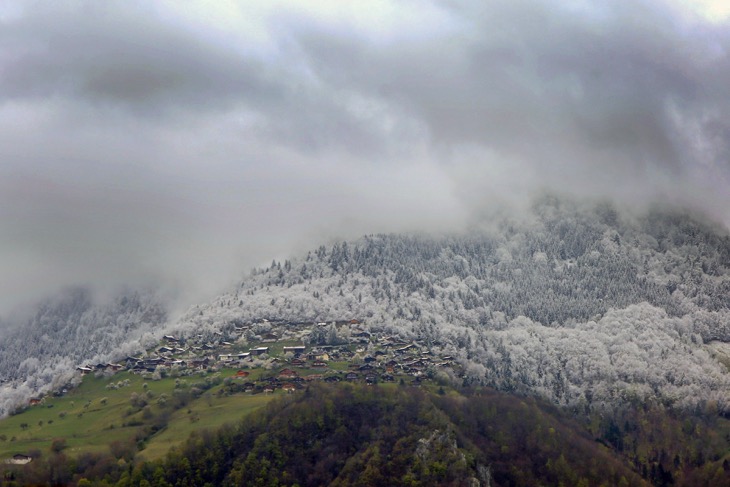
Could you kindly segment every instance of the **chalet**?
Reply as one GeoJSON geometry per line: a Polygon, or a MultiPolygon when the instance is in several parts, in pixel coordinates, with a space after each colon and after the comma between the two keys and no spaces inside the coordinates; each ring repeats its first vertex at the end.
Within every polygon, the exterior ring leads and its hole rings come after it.
{"type": "Polygon", "coordinates": [[[336,382],[340,382],[341,381],[341,377],[337,375],[331,375],[333,376],[328,376],[324,378],[324,381],[330,383],[336,382]]]}
{"type": "Polygon", "coordinates": [[[20,465],[24,465],[29,463],[32,461],[32,457],[26,455],[20,454],[15,454],[12,458],[8,459],[5,463],[9,464],[20,465]]]}
{"type": "Polygon", "coordinates": [[[294,371],[290,369],[286,368],[279,372],[279,376],[280,378],[289,379],[296,377],[297,377],[298,374],[294,371]]]}
{"type": "Polygon", "coordinates": [[[312,374],[303,378],[307,381],[316,381],[324,379],[322,374],[312,374]]]}
{"type": "Polygon", "coordinates": [[[272,333],[267,333],[262,336],[262,341],[265,342],[275,342],[278,340],[278,336],[276,334],[272,333]]]}
{"type": "Polygon", "coordinates": [[[220,354],[219,357],[219,361],[223,362],[227,362],[232,360],[234,356],[231,354],[220,354]]]}
{"type": "Polygon", "coordinates": [[[357,373],[353,372],[350,372],[346,374],[345,378],[349,381],[353,381],[358,380],[359,376],[357,373]]]}
{"type": "Polygon", "coordinates": [[[165,347],[167,346],[163,346],[157,349],[158,354],[159,353],[171,353],[175,350],[173,348],[165,347]]]}
{"type": "Polygon", "coordinates": [[[377,377],[373,374],[368,374],[365,376],[365,380],[367,384],[373,384],[377,382],[377,377]]]}
{"type": "Polygon", "coordinates": [[[327,367],[327,363],[322,360],[316,360],[312,363],[312,367],[327,367]]]}
{"type": "Polygon", "coordinates": [[[289,363],[293,366],[300,367],[304,367],[306,363],[306,362],[300,359],[292,359],[289,363]]]}
{"type": "Polygon", "coordinates": [[[294,353],[301,353],[305,351],[306,347],[303,345],[299,346],[284,346],[283,348],[283,352],[285,353],[289,352],[294,353]]]}
{"type": "Polygon", "coordinates": [[[296,390],[296,386],[294,384],[290,383],[286,383],[282,386],[282,390],[288,393],[292,393],[296,390]]]}
{"type": "Polygon", "coordinates": [[[369,364],[366,364],[361,366],[357,369],[360,371],[371,371],[375,368],[373,366],[369,364]]]}
{"type": "Polygon", "coordinates": [[[394,382],[395,380],[394,376],[386,373],[381,376],[381,380],[384,382],[394,382]]]}
{"type": "Polygon", "coordinates": [[[424,361],[419,359],[420,360],[416,360],[406,363],[404,363],[404,367],[419,369],[420,369],[424,368],[427,364],[428,363],[424,361]]]}
{"type": "Polygon", "coordinates": [[[163,340],[167,341],[169,343],[178,343],[179,341],[180,340],[171,335],[165,335],[163,338],[163,340]]]}
{"type": "Polygon", "coordinates": [[[208,358],[203,358],[205,359],[195,359],[189,362],[190,367],[197,369],[204,369],[208,367],[209,363],[210,362],[208,358]]]}
{"type": "Polygon", "coordinates": [[[136,364],[131,368],[132,373],[133,372],[139,373],[144,372],[154,372],[157,366],[158,365],[149,365],[143,362],[141,362],[136,364]]]}
{"type": "Polygon", "coordinates": [[[249,376],[250,374],[250,372],[243,370],[238,370],[235,375],[234,377],[237,378],[245,378],[249,376]]]}
{"type": "Polygon", "coordinates": [[[365,331],[360,331],[358,332],[352,333],[351,336],[357,338],[364,338],[369,339],[371,338],[371,334],[365,331]]]}
{"type": "Polygon", "coordinates": [[[149,357],[144,359],[145,366],[146,365],[156,365],[161,363],[165,360],[161,357],[149,357]]]}
{"type": "Polygon", "coordinates": [[[306,355],[307,359],[312,360],[318,359],[329,360],[329,356],[330,356],[329,352],[331,352],[332,348],[331,346],[321,346],[312,350],[306,355]]]}
{"type": "Polygon", "coordinates": [[[31,398],[29,401],[29,405],[32,406],[37,405],[41,403],[42,399],[38,398],[31,398]]]}
{"type": "Polygon", "coordinates": [[[248,352],[237,353],[237,358],[240,360],[246,359],[246,358],[250,357],[251,354],[248,352]]]}
{"type": "Polygon", "coordinates": [[[92,372],[92,369],[89,367],[84,366],[80,366],[76,368],[76,371],[80,372],[82,375],[86,375],[91,372],[92,372]]]}
{"type": "Polygon", "coordinates": [[[372,356],[368,355],[369,356],[364,357],[363,361],[366,363],[371,363],[376,361],[376,358],[372,356]]]}
{"type": "Polygon", "coordinates": [[[250,355],[259,355],[264,354],[269,352],[269,347],[257,347],[249,350],[250,355]]]}

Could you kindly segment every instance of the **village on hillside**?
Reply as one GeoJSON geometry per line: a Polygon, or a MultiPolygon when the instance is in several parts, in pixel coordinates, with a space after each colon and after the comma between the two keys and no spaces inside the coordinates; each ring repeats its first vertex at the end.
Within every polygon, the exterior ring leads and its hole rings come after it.
{"type": "MultiPolygon", "coordinates": [[[[302,388],[309,381],[339,382],[344,381],[372,384],[394,382],[418,385],[435,377],[440,370],[452,377],[460,376],[460,369],[451,356],[435,354],[422,344],[404,342],[396,337],[372,334],[359,320],[304,323],[260,321],[246,324],[240,323],[232,324],[221,331],[206,335],[184,336],[165,335],[156,347],[139,356],[129,356],[118,363],[85,364],[76,368],[80,374],[112,374],[125,371],[151,377],[164,377],[170,375],[186,375],[229,369],[236,369],[230,389],[250,393],[272,393],[278,389],[290,393],[302,388]],[[256,380],[248,380],[252,370],[262,369],[256,380]]],[[[43,399],[35,398],[31,404],[38,403],[43,399]]]]}

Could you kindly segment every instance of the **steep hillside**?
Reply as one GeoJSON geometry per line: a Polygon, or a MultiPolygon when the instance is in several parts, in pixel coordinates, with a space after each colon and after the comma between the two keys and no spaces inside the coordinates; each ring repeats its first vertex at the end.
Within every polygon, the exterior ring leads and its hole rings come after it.
{"type": "Polygon", "coordinates": [[[127,292],[104,304],[95,304],[88,290],[75,289],[42,305],[32,318],[0,338],[0,415],[8,412],[34,394],[62,386],[71,378],[71,370],[85,360],[117,360],[129,353],[142,351],[150,338],[167,332],[210,339],[243,323],[258,323],[256,330],[266,332],[263,319],[291,322],[359,319],[374,333],[399,336],[402,340],[416,340],[443,355],[454,356],[465,373],[450,379],[459,383],[489,385],[501,390],[537,395],[577,409],[607,409],[636,400],[689,409],[712,407],[723,413],[730,411],[730,380],[722,342],[730,342],[730,237],[724,228],[687,211],[656,209],[635,215],[605,202],[589,204],[549,196],[536,200],[527,214],[494,219],[460,235],[370,235],[355,241],[338,242],[252,272],[236,288],[207,303],[194,306],[178,320],[168,324],[165,308],[153,293],[127,292]]]}
{"type": "Polygon", "coordinates": [[[56,390],[75,379],[75,369],[82,361],[97,360],[109,360],[141,349],[139,341],[145,333],[151,333],[167,319],[165,308],[155,294],[127,291],[103,303],[95,302],[91,292],[83,287],[68,290],[40,304],[31,317],[0,338],[0,378],[3,382],[0,391],[0,418],[20,405],[26,404],[30,396],[56,390]]]}
{"type": "Polygon", "coordinates": [[[396,370],[392,381],[374,371],[382,366],[370,367],[377,377],[373,382],[355,372],[343,355],[352,346],[340,346],[325,368],[295,366],[295,359],[274,350],[267,361],[255,360],[238,365],[243,369],[215,367],[197,370],[180,367],[140,373],[134,370],[109,376],[86,376],[81,386],[58,397],[52,397],[0,422],[0,475],[7,485],[89,485],[145,485],[144,479],[154,485],[640,485],[724,485],[730,478],[730,422],[709,411],[694,414],[643,404],[607,412],[574,415],[539,400],[502,393],[486,388],[453,388],[427,370],[419,380],[413,380],[412,371],[396,370]],[[6,461],[18,457],[32,460],[21,465],[6,461]]]}
{"type": "Polygon", "coordinates": [[[468,485],[476,478],[484,485],[536,485],[540,483],[579,485],[620,484],[643,485],[641,479],[607,450],[580,432],[579,428],[533,402],[497,395],[439,397],[413,389],[352,387],[318,387],[291,401],[284,401],[245,421],[236,430],[220,433],[217,438],[204,436],[192,439],[181,453],[170,456],[165,467],[167,481],[181,483],[186,463],[191,473],[204,470],[206,465],[215,465],[203,480],[219,485],[271,485],[275,483],[307,485],[468,485]]]}
{"type": "Polygon", "coordinates": [[[20,482],[44,482],[51,478],[63,483],[106,478],[117,485],[143,485],[144,478],[152,485],[230,485],[371,486],[454,485],[647,485],[625,460],[600,443],[593,441],[582,428],[558,412],[538,402],[486,391],[477,395],[463,395],[451,392],[439,395],[408,386],[310,385],[306,392],[283,397],[220,431],[194,434],[182,448],[169,454],[163,462],[141,463],[129,469],[99,457],[87,456],[83,461],[59,463],[59,454],[44,455],[23,469],[17,469],[14,478],[20,482]]]}
{"type": "Polygon", "coordinates": [[[263,318],[294,321],[356,318],[365,320],[373,332],[387,333],[422,342],[458,358],[466,370],[465,382],[491,385],[502,390],[534,393],[571,407],[608,407],[631,400],[652,401],[688,408],[701,407],[710,401],[722,411],[730,411],[730,380],[726,368],[715,359],[704,343],[715,340],[730,341],[730,238],[725,230],[686,212],[654,210],[636,217],[605,203],[588,206],[547,196],[533,205],[531,214],[518,219],[504,218],[486,229],[451,236],[380,235],[320,248],[304,256],[256,270],[233,291],[206,305],[195,306],[176,327],[187,334],[207,333],[263,318]]]}

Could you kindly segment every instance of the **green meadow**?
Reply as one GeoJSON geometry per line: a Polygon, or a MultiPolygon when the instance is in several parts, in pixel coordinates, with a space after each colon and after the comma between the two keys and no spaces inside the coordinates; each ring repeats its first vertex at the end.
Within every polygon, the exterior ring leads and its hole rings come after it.
{"type": "MultiPolygon", "coordinates": [[[[42,403],[0,421],[0,461],[19,453],[29,455],[46,454],[54,447],[63,450],[66,455],[74,456],[86,452],[107,452],[112,448],[134,452],[139,449],[142,457],[152,459],[163,457],[170,447],[184,442],[193,431],[206,428],[216,428],[228,423],[234,423],[282,393],[252,395],[248,393],[228,395],[220,394],[224,379],[235,375],[236,370],[224,369],[216,373],[152,380],[125,371],[108,378],[87,376],[79,387],[60,397],[46,397],[42,403]]],[[[247,380],[255,380],[263,371],[253,370],[247,380]]]]}

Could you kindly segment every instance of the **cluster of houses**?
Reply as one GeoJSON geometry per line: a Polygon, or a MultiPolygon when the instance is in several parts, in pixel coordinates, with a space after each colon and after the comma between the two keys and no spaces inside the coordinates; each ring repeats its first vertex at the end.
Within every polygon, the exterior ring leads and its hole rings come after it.
{"type": "MultiPolygon", "coordinates": [[[[238,370],[224,385],[230,392],[271,393],[280,390],[291,394],[313,381],[336,382],[358,382],[368,384],[400,382],[418,386],[439,368],[459,369],[452,357],[435,354],[418,343],[405,343],[395,337],[374,335],[358,327],[349,330],[346,344],[311,344],[306,338],[315,327],[360,325],[358,320],[324,323],[267,323],[267,332],[256,335],[253,341],[257,346],[238,351],[236,342],[256,324],[236,326],[226,332],[218,332],[206,337],[199,335],[190,339],[183,339],[170,335],[164,336],[158,346],[139,357],[129,356],[118,363],[85,364],[76,368],[81,375],[100,372],[113,373],[126,370],[132,373],[152,373],[173,368],[202,371],[229,368],[238,370]]],[[[4,462],[21,465],[30,462],[32,458],[18,454],[4,462]]],[[[41,403],[44,398],[31,398],[30,406],[41,403]]]]}
{"type": "Polygon", "coordinates": [[[148,373],[176,367],[180,369],[205,370],[217,368],[229,368],[240,369],[233,387],[248,392],[272,392],[278,388],[290,392],[302,387],[306,382],[320,380],[331,382],[343,381],[362,382],[369,384],[406,380],[417,385],[435,369],[441,367],[456,368],[451,356],[437,356],[417,343],[404,343],[396,337],[374,335],[359,327],[359,320],[328,323],[266,323],[266,332],[256,335],[255,346],[237,351],[236,341],[256,324],[233,326],[225,332],[216,332],[212,336],[181,339],[171,335],[164,336],[160,344],[144,356],[129,356],[122,362],[80,366],[76,369],[82,374],[97,372],[127,370],[133,373],[148,373]],[[349,326],[346,343],[335,345],[292,343],[304,339],[314,328],[332,326],[349,326]],[[268,372],[256,381],[248,381],[247,370],[265,364],[268,372]],[[289,345],[276,346],[281,340],[289,345]],[[338,363],[338,367],[330,368],[333,363],[338,363]]]}
{"type": "MultiPolygon", "coordinates": [[[[250,374],[244,369],[239,370],[234,379],[240,379],[240,382],[231,384],[230,389],[254,393],[271,393],[278,389],[291,393],[313,381],[336,382],[358,382],[370,384],[406,381],[412,385],[418,385],[429,376],[430,372],[440,367],[456,368],[456,364],[451,356],[437,356],[416,343],[406,344],[389,337],[376,338],[368,335],[369,344],[367,348],[356,345],[323,345],[308,347],[303,345],[291,346],[283,346],[282,351],[283,357],[274,357],[270,361],[281,366],[276,372],[263,374],[257,381],[248,380],[250,374]],[[329,367],[336,362],[338,367],[329,367]]],[[[241,363],[238,354],[221,354],[219,357],[224,365],[229,367],[239,365],[246,367],[245,359],[241,363]]]]}
{"type": "Polygon", "coordinates": [[[389,353],[380,349],[371,354],[355,359],[360,353],[354,353],[346,347],[328,346],[316,347],[308,351],[304,346],[284,347],[287,353],[294,353],[288,360],[272,359],[282,364],[283,368],[274,373],[263,374],[256,382],[248,380],[250,373],[242,368],[233,377],[241,382],[229,384],[230,389],[253,393],[272,393],[278,389],[290,393],[302,388],[311,381],[338,382],[363,382],[367,384],[385,383],[408,380],[410,385],[419,385],[428,375],[428,370],[437,367],[450,367],[454,364],[450,357],[440,357],[436,359],[429,351],[422,351],[419,346],[414,344],[401,347],[389,353]],[[329,368],[330,362],[345,362],[347,366],[345,370],[329,368]]]}

